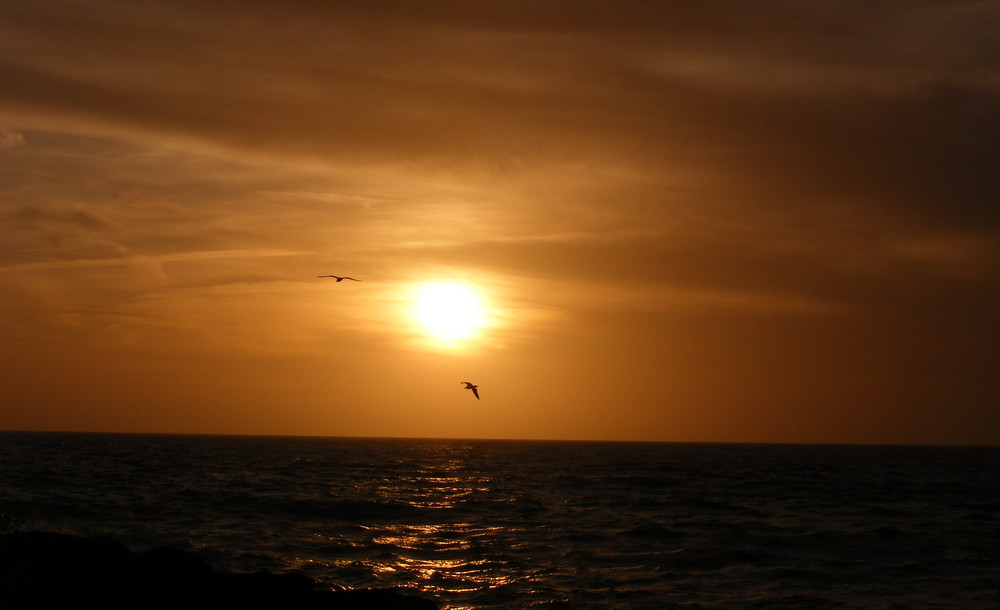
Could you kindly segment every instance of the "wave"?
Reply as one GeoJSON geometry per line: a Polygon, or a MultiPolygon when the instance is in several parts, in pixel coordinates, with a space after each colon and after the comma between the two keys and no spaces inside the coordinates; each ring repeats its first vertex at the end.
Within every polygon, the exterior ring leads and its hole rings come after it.
{"type": "Polygon", "coordinates": [[[557,443],[516,443],[372,440],[23,435],[0,434],[0,509],[6,526],[113,535],[138,546],[172,545],[249,570],[297,569],[323,582],[353,587],[406,585],[437,596],[445,608],[515,609],[532,608],[808,607],[812,604],[877,607],[889,600],[899,607],[990,607],[994,601],[998,535],[1000,451],[943,451],[924,449],[557,443]]]}

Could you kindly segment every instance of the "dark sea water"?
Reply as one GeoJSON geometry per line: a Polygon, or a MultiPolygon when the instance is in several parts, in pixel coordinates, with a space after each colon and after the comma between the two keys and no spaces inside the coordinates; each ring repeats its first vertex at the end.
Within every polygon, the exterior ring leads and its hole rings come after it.
{"type": "Polygon", "coordinates": [[[88,536],[111,535],[137,551],[167,544],[197,553],[222,570],[298,570],[326,583],[355,587],[401,586],[437,601],[442,608],[1000,608],[1000,448],[612,443],[0,433],[0,531],[41,529],[88,536]]]}

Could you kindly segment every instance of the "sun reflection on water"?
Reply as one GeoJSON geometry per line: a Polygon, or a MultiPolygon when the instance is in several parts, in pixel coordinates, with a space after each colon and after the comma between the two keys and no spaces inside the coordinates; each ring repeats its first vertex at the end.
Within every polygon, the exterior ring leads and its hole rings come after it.
{"type": "Polygon", "coordinates": [[[516,580],[511,574],[496,570],[495,566],[475,553],[474,539],[498,532],[504,528],[476,526],[470,523],[451,524],[395,525],[380,528],[380,533],[372,537],[373,542],[396,550],[391,556],[370,563],[369,567],[377,574],[405,573],[420,581],[421,589],[433,592],[468,592],[503,586],[516,580]]]}
{"type": "Polygon", "coordinates": [[[413,484],[407,491],[405,498],[400,498],[399,482],[387,483],[379,487],[379,493],[384,497],[402,500],[407,504],[415,508],[442,509],[454,508],[462,500],[478,489],[470,484],[467,480],[456,477],[447,477],[436,476],[432,477],[418,477],[406,478],[401,482],[413,484]]]}
{"type": "Polygon", "coordinates": [[[376,489],[380,499],[402,502],[417,509],[451,509],[476,492],[490,492],[489,480],[481,476],[461,472],[467,467],[463,459],[452,458],[437,462],[431,461],[419,465],[413,472],[395,479],[383,481],[376,489]]]}
{"type": "MultiPolygon", "coordinates": [[[[384,468],[372,472],[359,463],[359,476],[353,480],[349,493],[330,493],[336,505],[347,505],[349,527],[336,527],[337,533],[316,541],[328,552],[299,561],[302,568],[317,573],[335,573],[348,580],[351,587],[398,586],[434,596],[472,595],[520,582],[527,578],[515,555],[507,556],[496,548],[496,542],[514,537],[520,526],[496,517],[498,507],[513,501],[508,490],[498,489],[495,474],[486,472],[477,464],[476,448],[468,445],[426,443],[414,446],[413,451],[384,468]]],[[[463,610],[457,606],[448,606],[449,610],[463,610]]]]}
{"type": "Polygon", "coordinates": [[[369,526],[372,544],[387,551],[365,563],[378,576],[402,577],[416,583],[421,590],[430,593],[466,593],[501,587],[515,581],[514,572],[499,566],[495,554],[492,560],[484,559],[483,546],[510,529],[497,525],[488,525],[468,520],[442,522],[435,519],[434,514],[450,514],[452,510],[464,511],[474,506],[475,498],[491,496],[494,482],[480,471],[469,467],[463,451],[452,447],[447,454],[434,456],[414,464],[414,468],[399,478],[380,482],[378,492],[381,499],[403,503],[424,513],[431,521],[377,524],[369,526]]]}

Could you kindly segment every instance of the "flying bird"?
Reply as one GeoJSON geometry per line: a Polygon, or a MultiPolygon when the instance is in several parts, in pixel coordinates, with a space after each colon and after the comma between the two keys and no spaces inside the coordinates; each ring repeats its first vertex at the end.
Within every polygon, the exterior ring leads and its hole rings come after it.
{"type": "Polygon", "coordinates": [[[465,389],[470,389],[477,399],[479,399],[478,386],[470,382],[466,381],[464,382],[459,382],[465,384],[465,389]]]}
{"type": "Polygon", "coordinates": [[[340,282],[345,279],[351,280],[354,281],[362,281],[351,277],[346,276],[326,275],[321,275],[316,277],[326,277],[335,278],[336,282],[340,282]]]}

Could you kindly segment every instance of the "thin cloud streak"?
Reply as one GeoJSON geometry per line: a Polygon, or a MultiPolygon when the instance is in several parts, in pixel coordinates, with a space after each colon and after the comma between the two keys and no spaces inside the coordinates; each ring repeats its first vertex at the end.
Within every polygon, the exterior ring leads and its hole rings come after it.
{"type": "Polygon", "coordinates": [[[96,259],[82,259],[35,262],[6,265],[0,265],[0,273],[5,270],[18,271],[36,271],[69,269],[81,267],[96,267],[150,265],[160,265],[171,262],[200,261],[224,259],[237,259],[300,256],[302,252],[279,250],[217,250],[215,251],[201,251],[183,252],[153,256],[124,254],[120,257],[96,259]]]}

